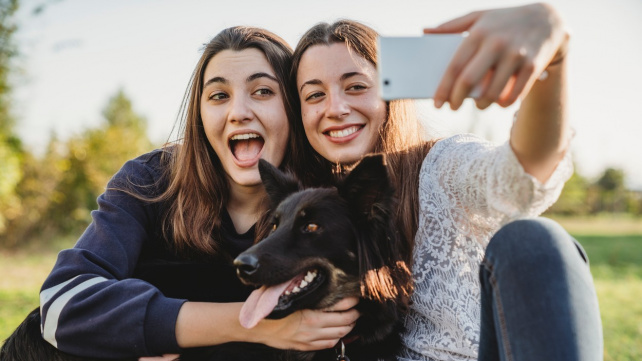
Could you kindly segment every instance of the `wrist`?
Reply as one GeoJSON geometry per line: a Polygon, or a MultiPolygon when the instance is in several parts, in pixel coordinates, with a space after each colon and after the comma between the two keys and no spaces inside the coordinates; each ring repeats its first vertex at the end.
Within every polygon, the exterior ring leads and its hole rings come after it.
{"type": "Polygon", "coordinates": [[[565,60],[567,56],[569,50],[569,46],[570,34],[566,31],[564,31],[563,39],[557,51],[546,67],[546,69],[562,64],[565,60]]]}

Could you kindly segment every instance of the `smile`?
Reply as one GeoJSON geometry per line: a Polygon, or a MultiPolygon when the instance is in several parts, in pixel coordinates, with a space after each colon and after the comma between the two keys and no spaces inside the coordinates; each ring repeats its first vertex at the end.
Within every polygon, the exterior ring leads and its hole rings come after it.
{"type": "Polygon", "coordinates": [[[343,129],[331,130],[324,132],[325,135],[329,137],[333,141],[345,141],[350,140],[356,137],[356,133],[363,129],[364,125],[354,125],[343,129]]]}

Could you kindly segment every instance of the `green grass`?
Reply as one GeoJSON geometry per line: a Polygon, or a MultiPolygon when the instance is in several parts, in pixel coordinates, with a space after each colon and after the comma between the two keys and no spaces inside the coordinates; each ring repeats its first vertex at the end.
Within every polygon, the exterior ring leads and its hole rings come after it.
{"type": "Polygon", "coordinates": [[[604,361],[634,361],[642,360],[642,301],[642,279],[634,278],[619,280],[610,280],[606,281],[596,278],[595,282],[602,318],[605,347],[604,361]]]}
{"type": "Polygon", "coordinates": [[[55,263],[56,252],[49,250],[44,252],[6,252],[0,251],[0,274],[4,274],[0,279],[0,340],[6,339],[31,310],[39,305],[39,288],[55,263]]]}
{"type": "MultiPolygon", "coordinates": [[[[600,306],[604,333],[605,350],[604,357],[605,361],[625,361],[642,360],[642,220],[631,219],[626,220],[601,217],[597,219],[558,219],[581,243],[589,256],[590,262],[600,306]]],[[[70,246],[72,241],[66,240],[46,249],[22,251],[10,253],[0,251],[0,271],[3,276],[0,280],[0,340],[5,339],[33,308],[37,307],[39,287],[55,263],[56,250],[63,246],[70,246]]]]}
{"type": "Polygon", "coordinates": [[[609,361],[642,360],[642,235],[621,235],[619,236],[575,236],[585,249],[589,257],[598,297],[603,325],[605,348],[604,360],[609,361]]]}

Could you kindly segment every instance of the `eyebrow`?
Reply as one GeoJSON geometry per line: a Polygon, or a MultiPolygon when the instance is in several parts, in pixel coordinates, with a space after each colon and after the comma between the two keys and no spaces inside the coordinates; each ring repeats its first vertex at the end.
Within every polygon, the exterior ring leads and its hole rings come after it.
{"type": "Polygon", "coordinates": [[[255,73],[249,76],[246,80],[246,82],[250,82],[257,79],[263,78],[267,78],[272,80],[278,83],[279,82],[277,78],[267,73],[261,72],[257,73],[255,73]]]}
{"type": "MultiPolygon", "coordinates": [[[[360,72],[349,72],[342,74],[339,81],[343,81],[350,78],[355,76],[364,75],[364,76],[366,75],[360,72]]],[[[313,79],[303,83],[298,91],[302,91],[304,86],[309,85],[318,85],[322,84],[321,80],[317,79],[313,79]]]]}
{"type": "Polygon", "coordinates": [[[227,84],[228,82],[225,78],[221,77],[215,77],[208,80],[207,81],[203,86],[204,89],[206,87],[213,83],[218,83],[227,84]]]}
{"type": "MultiPolygon", "coordinates": [[[[262,72],[258,72],[251,75],[247,77],[246,82],[250,82],[261,78],[267,78],[272,80],[278,83],[278,79],[271,75],[267,73],[262,72]]],[[[222,77],[215,77],[210,79],[203,85],[203,89],[213,83],[217,83],[228,84],[228,80],[222,77]]]]}

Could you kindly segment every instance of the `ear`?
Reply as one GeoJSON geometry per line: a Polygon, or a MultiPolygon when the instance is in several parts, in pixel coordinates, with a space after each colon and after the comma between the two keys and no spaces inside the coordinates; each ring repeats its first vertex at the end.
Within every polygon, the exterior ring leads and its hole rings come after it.
{"type": "Polygon", "coordinates": [[[355,168],[351,171],[347,177],[339,187],[339,191],[342,197],[347,200],[349,205],[356,211],[358,215],[365,216],[368,220],[373,214],[373,207],[377,204],[382,202],[387,203],[392,197],[394,192],[388,172],[384,154],[377,154],[364,157],[355,168]]]}
{"type": "Polygon", "coordinates": [[[271,204],[273,209],[275,207],[289,195],[298,191],[300,188],[298,181],[290,175],[283,172],[264,159],[259,159],[259,163],[258,166],[261,179],[270,199],[271,204]]]}
{"type": "Polygon", "coordinates": [[[411,274],[403,261],[404,257],[401,253],[402,241],[400,233],[396,231],[394,216],[394,211],[397,204],[394,194],[395,190],[389,175],[384,156],[379,154],[365,157],[352,171],[339,188],[340,193],[348,203],[357,216],[360,232],[357,241],[360,273],[362,277],[362,296],[366,298],[380,301],[387,300],[394,300],[399,303],[408,295],[411,289],[412,281],[411,274]]]}

